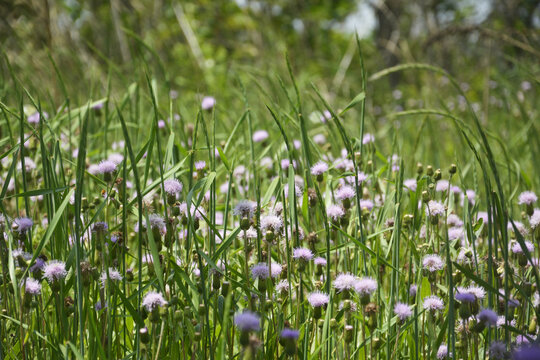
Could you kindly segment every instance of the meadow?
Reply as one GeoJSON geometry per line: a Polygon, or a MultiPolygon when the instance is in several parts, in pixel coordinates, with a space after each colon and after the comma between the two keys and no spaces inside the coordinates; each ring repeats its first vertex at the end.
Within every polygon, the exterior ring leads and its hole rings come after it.
{"type": "Polygon", "coordinates": [[[141,53],[126,64],[96,52],[103,63],[86,67],[82,56],[68,65],[58,63],[56,51],[38,53],[39,64],[16,62],[4,48],[0,69],[3,76],[0,88],[0,227],[4,235],[0,240],[0,359],[539,359],[538,318],[540,311],[540,204],[537,197],[540,154],[537,50],[520,40],[504,40],[524,53],[503,53],[507,68],[498,63],[481,68],[471,60],[463,70],[452,72],[429,62],[408,61],[382,68],[372,43],[352,36],[336,45],[346,50],[343,55],[325,59],[321,70],[293,50],[275,49],[271,59],[202,65],[195,50],[195,72],[178,75],[172,62],[162,63],[151,42],[123,29],[141,53]]]}

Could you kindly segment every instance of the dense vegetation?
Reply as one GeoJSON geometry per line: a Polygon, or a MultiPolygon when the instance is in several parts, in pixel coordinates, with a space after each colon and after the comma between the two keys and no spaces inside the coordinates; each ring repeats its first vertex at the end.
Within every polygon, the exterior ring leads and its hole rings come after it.
{"type": "Polygon", "coordinates": [[[539,101],[538,9],[527,2],[505,1],[495,5],[479,20],[459,1],[438,1],[416,9],[392,0],[373,10],[379,24],[371,36],[360,39],[339,29],[356,6],[355,1],[317,2],[307,7],[303,2],[131,1],[79,3],[67,1],[17,2],[2,4],[0,80],[0,228],[4,235],[0,240],[0,359],[88,358],[209,359],[257,358],[386,359],[538,359],[537,337],[540,308],[540,217],[537,170],[540,165],[539,101]]]}

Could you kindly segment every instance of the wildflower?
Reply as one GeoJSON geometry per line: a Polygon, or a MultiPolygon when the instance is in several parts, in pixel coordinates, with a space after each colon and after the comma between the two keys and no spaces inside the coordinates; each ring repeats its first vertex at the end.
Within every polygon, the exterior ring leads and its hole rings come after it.
{"type": "Polygon", "coordinates": [[[12,226],[13,230],[22,235],[26,234],[27,231],[30,230],[33,225],[33,223],[32,219],[25,217],[21,217],[14,219],[12,226]]]}
{"type": "Polygon", "coordinates": [[[418,290],[418,286],[416,284],[412,284],[409,289],[409,296],[412,297],[416,297],[417,292],[418,290]]]}
{"type": "Polygon", "coordinates": [[[313,257],[314,256],[312,251],[310,249],[304,248],[295,248],[293,251],[293,257],[294,259],[298,259],[308,262],[306,261],[310,261],[313,257]]]}
{"type": "MultiPolygon", "coordinates": [[[[512,247],[511,249],[514,254],[524,254],[524,248],[517,242],[515,242],[512,247]]],[[[534,245],[529,241],[525,241],[525,246],[530,254],[534,253],[534,245]]]]}
{"type": "MultiPolygon", "coordinates": [[[[33,124],[39,124],[41,117],[39,112],[35,112],[27,117],[27,119],[28,123],[33,124]]],[[[43,117],[44,119],[48,119],[49,116],[47,112],[43,112],[42,110],[43,117]]]]}
{"type": "Polygon", "coordinates": [[[66,267],[64,262],[57,260],[51,260],[43,267],[42,272],[43,270],[43,275],[47,280],[53,289],[58,291],[60,283],[67,275],[66,267]]]}
{"type": "Polygon", "coordinates": [[[394,312],[402,323],[413,314],[410,306],[406,304],[399,302],[395,304],[394,308],[394,312]]]}
{"type": "Polygon", "coordinates": [[[27,278],[25,281],[25,293],[28,294],[35,296],[40,295],[42,287],[40,282],[35,279],[31,278],[27,278]]]}
{"type": "Polygon", "coordinates": [[[502,342],[494,341],[490,344],[489,351],[489,358],[495,360],[503,360],[508,358],[508,353],[506,349],[506,345],[502,342]]]}
{"type": "Polygon", "coordinates": [[[287,280],[281,280],[276,284],[275,289],[275,291],[283,296],[284,295],[289,292],[289,284],[287,280]]]}
{"type": "Polygon", "coordinates": [[[210,96],[204,96],[201,103],[201,108],[204,110],[210,110],[215,106],[216,102],[215,98],[210,96]]]}
{"type": "Polygon", "coordinates": [[[342,274],[338,274],[333,284],[337,291],[340,292],[353,290],[355,289],[355,285],[358,280],[355,276],[349,273],[340,273],[342,274]]]}
{"type": "Polygon", "coordinates": [[[534,230],[538,228],[540,224],[540,209],[535,209],[529,219],[529,223],[532,230],[534,230]]]}
{"type": "Polygon", "coordinates": [[[451,353],[448,352],[448,348],[446,344],[441,344],[438,349],[437,354],[436,356],[438,360],[442,360],[447,359],[452,357],[451,353]]]}
{"type": "Polygon", "coordinates": [[[461,303],[464,304],[471,303],[475,301],[476,299],[475,295],[471,293],[467,292],[457,292],[455,295],[455,299],[461,303]]]}
{"type": "Polygon", "coordinates": [[[91,233],[103,234],[106,234],[108,230],[108,224],[105,222],[97,222],[92,225],[91,233]]]}
{"type": "Polygon", "coordinates": [[[331,115],[330,111],[326,110],[324,110],[320,117],[321,122],[324,123],[328,123],[326,122],[332,119],[332,115],[331,115]]]}
{"type": "Polygon", "coordinates": [[[332,220],[336,222],[342,218],[345,214],[345,212],[343,208],[339,205],[330,205],[327,209],[327,214],[332,220]]]}
{"type": "Polygon", "coordinates": [[[426,215],[435,218],[444,214],[445,213],[445,209],[444,205],[436,201],[432,200],[430,200],[426,209],[426,215]]]}
{"type": "Polygon", "coordinates": [[[451,213],[453,214],[449,214],[447,218],[447,224],[450,226],[457,227],[461,227],[463,226],[463,222],[460,218],[460,217],[455,214],[451,213]]]}
{"type": "Polygon", "coordinates": [[[252,218],[256,209],[257,205],[257,203],[249,200],[242,200],[237,203],[233,210],[233,214],[242,218],[252,218]]]}
{"type": "Polygon", "coordinates": [[[531,360],[540,359],[540,346],[537,344],[533,344],[531,345],[527,345],[521,346],[514,350],[512,354],[512,360],[531,360]]]}
{"type": "Polygon", "coordinates": [[[474,295],[477,299],[481,300],[485,298],[486,293],[483,287],[477,286],[469,286],[466,291],[474,295]]]}
{"type": "Polygon", "coordinates": [[[117,282],[122,280],[122,276],[119,271],[114,268],[110,267],[108,271],[108,276],[106,271],[104,271],[101,275],[100,280],[103,288],[105,286],[107,279],[109,279],[113,281],[117,281],[117,282]]]}
{"type": "Polygon", "coordinates": [[[296,342],[299,337],[299,332],[300,331],[287,328],[285,328],[281,331],[280,336],[280,343],[284,346],[285,350],[285,351],[288,355],[292,356],[297,353],[296,352],[296,342]]]}
{"type": "Polygon", "coordinates": [[[477,319],[481,322],[486,324],[487,325],[492,326],[496,326],[498,318],[497,314],[494,311],[490,309],[484,309],[477,315],[477,319]]]}
{"type": "Polygon", "coordinates": [[[317,308],[317,307],[321,307],[327,305],[329,301],[329,296],[326,294],[319,291],[316,291],[309,294],[307,299],[311,306],[317,308]]]}
{"type": "MultiPolygon", "coordinates": [[[[516,338],[516,345],[520,345],[529,344],[530,342],[528,338],[524,335],[517,335],[516,338]]],[[[537,357],[538,355],[539,357],[540,353],[537,353],[537,357]]]]}
{"type": "Polygon", "coordinates": [[[253,133],[253,138],[252,136],[253,142],[262,142],[266,140],[269,136],[268,132],[265,130],[258,130],[253,133]]]}
{"type": "Polygon", "coordinates": [[[354,285],[355,291],[360,295],[362,304],[365,305],[369,302],[369,299],[372,294],[377,288],[377,281],[369,277],[364,277],[357,280],[354,285]]]}
{"type": "Polygon", "coordinates": [[[336,198],[341,201],[342,201],[344,208],[346,209],[350,208],[350,203],[351,199],[355,196],[356,193],[353,187],[346,185],[345,185],[338,189],[336,193],[336,198]]]}
{"type": "Polygon", "coordinates": [[[438,192],[444,192],[448,190],[449,185],[449,181],[444,179],[442,180],[437,181],[435,190],[438,192]]]}
{"type": "Polygon", "coordinates": [[[409,190],[413,192],[416,192],[417,188],[417,183],[416,179],[408,179],[404,180],[403,184],[406,190],[409,190]]]}
{"type": "Polygon", "coordinates": [[[261,263],[254,265],[251,270],[253,280],[257,280],[257,279],[261,280],[267,279],[270,275],[268,267],[268,264],[264,263],[261,263]]]}
{"type": "Polygon", "coordinates": [[[142,302],[142,306],[149,312],[152,312],[160,307],[167,305],[167,301],[164,298],[162,294],[154,291],[149,291],[144,297],[142,302]]]}
{"type": "Polygon", "coordinates": [[[313,136],[313,140],[315,144],[322,145],[324,145],[326,142],[326,137],[322,134],[317,134],[313,136]]]}
{"type": "Polygon", "coordinates": [[[366,144],[373,143],[375,141],[375,137],[370,133],[365,133],[363,137],[362,142],[363,145],[368,145],[366,144]]]}
{"type": "Polygon", "coordinates": [[[443,269],[444,265],[444,263],[442,259],[439,255],[433,254],[429,254],[424,257],[423,262],[423,267],[430,272],[433,272],[438,271],[443,269]]]}
{"type": "Polygon", "coordinates": [[[367,199],[361,199],[360,202],[360,209],[366,209],[369,211],[373,210],[374,204],[371,200],[367,199]]]}
{"type": "Polygon", "coordinates": [[[201,171],[205,169],[206,167],[206,162],[204,161],[198,161],[196,162],[195,162],[194,166],[197,171],[201,171]]]}
{"type": "Polygon", "coordinates": [[[325,258],[321,257],[316,257],[314,260],[314,264],[318,266],[326,266],[327,264],[327,260],[325,258]]]}
{"type": "Polygon", "coordinates": [[[283,267],[281,264],[275,263],[271,263],[270,270],[270,274],[272,278],[277,278],[281,273],[283,269],[283,267]]]}
{"type": "Polygon", "coordinates": [[[520,194],[518,198],[518,204],[521,205],[531,205],[535,203],[538,199],[535,193],[531,191],[525,191],[520,194]]]}
{"type": "Polygon", "coordinates": [[[316,291],[309,294],[307,299],[310,304],[314,309],[313,318],[317,320],[321,318],[322,316],[322,307],[325,307],[328,303],[330,299],[328,295],[319,291],[316,291]]]}
{"type": "Polygon", "coordinates": [[[444,304],[442,300],[438,297],[434,295],[426,297],[423,300],[423,308],[432,312],[439,311],[443,309],[444,308],[444,304]]]}
{"type": "Polygon", "coordinates": [[[272,241],[275,234],[280,234],[282,229],[283,223],[280,217],[275,215],[266,215],[261,220],[261,231],[265,234],[268,241],[272,241]]]}
{"type": "Polygon", "coordinates": [[[255,331],[256,332],[260,330],[260,320],[259,316],[255,313],[247,311],[243,312],[245,313],[237,314],[234,319],[234,323],[238,328],[241,332],[240,341],[241,345],[245,347],[249,344],[249,332],[255,331]]]}
{"type": "Polygon", "coordinates": [[[108,160],[104,160],[100,162],[98,166],[98,172],[102,174],[111,174],[115,172],[117,167],[117,164],[112,161],[108,160]]]}
{"type": "Polygon", "coordinates": [[[175,198],[178,194],[182,192],[183,186],[183,185],[179,180],[175,179],[166,179],[168,180],[164,180],[163,184],[165,192],[170,196],[175,198]]]}
{"type": "Polygon", "coordinates": [[[328,166],[325,162],[321,161],[319,161],[311,167],[311,174],[314,176],[316,176],[318,181],[322,181],[323,179],[322,175],[327,171],[328,171],[328,166]]]}

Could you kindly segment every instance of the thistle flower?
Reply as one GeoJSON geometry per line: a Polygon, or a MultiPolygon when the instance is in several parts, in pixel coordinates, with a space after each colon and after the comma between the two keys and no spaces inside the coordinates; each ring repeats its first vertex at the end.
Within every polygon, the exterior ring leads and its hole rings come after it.
{"type": "Polygon", "coordinates": [[[64,262],[57,260],[50,260],[43,268],[43,275],[47,280],[51,284],[64,279],[67,275],[66,267],[64,262]]]}
{"type": "Polygon", "coordinates": [[[40,295],[42,287],[40,282],[35,279],[31,278],[27,278],[25,281],[25,293],[35,296],[40,295]]]}
{"type": "Polygon", "coordinates": [[[482,309],[477,316],[478,321],[488,326],[495,326],[497,325],[498,317],[496,313],[493,310],[489,309],[482,309]]]}
{"type": "Polygon", "coordinates": [[[472,294],[479,300],[481,300],[485,298],[486,293],[483,287],[477,286],[469,286],[466,291],[472,294]]]}
{"type": "Polygon", "coordinates": [[[341,273],[340,275],[339,273],[333,283],[335,289],[339,292],[341,292],[345,290],[354,290],[356,284],[358,280],[355,276],[349,273],[341,273]]]}
{"type": "Polygon", "coordinates": [[[418,290],[418,286],[416,284],[412,284],[409,289],[409,296],[412,297],[416,297],[417,292],[418,290]]]}
{"type": "Polygon", "coordinates": [[[449,185],[449,181],[444,179],[437,181],[435,190],[438,192],[446,192],[448,189],[449,185]]]}
{"type": "Polygon", "coordinates": [[[283,224],[281,218],[275,215],[267,215],[262,218],[261,219],[261,230],[264,234],[265,233],[269,231],[273,233],[273,234],[277,234],[281,233],[282,228],[283,224]]]}
{"type": "Polygon", "coordinates": [[[427,207],[426,208],[426,215],[435,217],[443,215],[445,213],[445,209],[444,205],[436,201],[432,200],[430,200],[427,207]]]}
{"type": "Polygon", "coordinates": [[[269,273],[268,264],[263,263],[259,263],[259,264],[254,265],[251,270],[253,280],[261,279],[263,280],[268,278],[270,274],[269,273]]]}
{"type": "Polygon", "coordinates": [[[354,189],[350,186],[346,185],[338,189],[335,196],[338,200],[343,201],[348,200],[354,197],[356,193],[354,189]]]}
{"type": "Polygon", "coordinates": [[[366,144],[373,143],[375,141],[375,137],[370,133],[365,133],[363,137],[362,142],[363,145],[368,145],[366,144]]]}
{"type": "Polygon", "coordinates": [[[98,173],[105,174],[111,174],[116,171],[117,165],[117,164],[112,161],[108,160],[104,160],[100,162],[98,166],[98,173]]]}
{"type": "Polygon", "coordinates": [[[540,209],[535,209],[529,219],[529,223],[532,229],[534,230],[538,228],[540,224],[540,209]]]}
{"type": "Polygon", "coordinates": [[[293,258],[305,261],[310,261],[313,257],[314,256],[312,251],[310,249],[304,248],[295,248],[293,251],[293,258]]]}
{"type": "Polygon", "coordinates": [[[29,230],[30,230],[33,225],[33,223],[32,219],[25,217],[21,217],[14,219],[12,226],[13,230],[20,234],[24,234],[29,230]]]}
{"type": "Polygon", "coordinates": [[[540,359],[540,347],[536,342],[535,344],[529,345],[519,346],[521,347],[516,348],[512,354],[512,360],[533,360],[540,359]]]}
{"type": "Polygon", "coordinates": [[[142,306],[149,312],[153,312],[153,310],[157,309],[157,308],[165,306],[167,303],[162,294],[154,291],[149,291],[144,297],[142,302],[142,306]]]}
{"type": "Polygon", "coordinates": [[[211,96],[204,96],[201,103],[201,108],[204,110],[209,110],[213,108],[215,106],[216,102],[215,98],[211,96]]]}
{"type": "Polygon", "coordinates": [[[518,204],[521,205],[531,205],[535,203],[538,199],[535,193],[531,191],[525,191],[520,194],[518,198],[518,204]]]}
{"type": "Polygon", "coordinates": [[[497,341],[493,341],[490,345],[489,350],[489,358],[495,360],[504,360],[508,358],[508,353],[506,349],[506,345],[502,342],[497,341]]]}
{"type": "Polygon", "coordinates": [[[175,179],[166,179],[168,180],[164,180],[163,184],[165,192],[169,195],[172,196],[177,196],[178,194],[182,192],[183,186],[183,185],[179,180],[175,179]]]}
{"type": "Polygon", "coordinates": [[[289,290],[289,282],[286,280],[281,280],[276,284],[275,289],[276,293],[281,293],[279,294],[287,293],[289,290]]]}
{"type": "Polygon", "coordinates": [[[416,192],[417,188],[417,183],[416,179],[407,179],[405,180],[404,180],[403,184],[405,188],[413,192],[416,192]]]}
{"type": "Polygon", "coordinates": [[[257,203],[249,200],[242,200],[237,203],[233,210],[233,214],[242,218],[252,218],[256,209],[257,205],[257,203]]]}
{"type": "Polygon", "coordinates": [[[92,225],[92,227],[91,232],[94,233],[102,234],[106,234],[108,230],[108,224],[105,222],[97,222],[92,225]]]}
{"type": "Polygon", "coordinates": [[[205,169],[206,167],[206,162],[204,161],[198,161],[196,162],[195,162],[194,166],[197,171],[201,171],[205,169]]]}
{"type": "Polygon", "coordinates": [[[254,143],[255,142],[262,142],[266,140],[269,136],[268,132],[265,130],[258,130],[254,132],[252,138],[254,143]]]}
{"type": "Polygon", "coordinates": [[[321,257],[316,257],[314,260],[314,264],[317,266],[326,266],[327,264],[327,260],[325,258],[321,257]]]}
{"type": "Polygon", "coordinates": [[[360,202],[360,208],[362,209],[366,209],[369,211],[373,210],[374,204],[371,200],[367,199],[361,199],[360,202]]]}
{"type": "Polygon", "coordinates": [[[107,279],[118,282],[122,280],[122,276],[119,271],[114,268],[110,267],[108,272],[108,276],[106,271],[103,271],[103,272],[100,277],[100,280],[102,287],[105,287],[107,279]]]}
{"type": "Polygon", "coordinates": [[[322,176],[327,170],[328,172],[328,166],[325,162],[321,161],[319,161],[311,167],[311,174],[314,176],[322,176]]]}
{"type": "Polygon", "coordinates": [[[454,295],[456,300],[463,304],[472,303],[476,301],[476,298],[474,294],[467,292],[459,292],[454,295]]]}
{"type": "Polygon", "coordinates": [[[439,311],[444,309],[444,304],[442,300],[438,297],[434,295],[426,297],[423,300],[423,309],[435,312],[433,311],[439,311]]]}
{"type": "MultiPolygon", "coordinates": [[[[524,248],[517,242],[515,242],[512,247],[511,249],[514,254],[524,254],[524,248]]],[[[525,245],[529,253],[532,254],[534,253],[534,244],[529,241],[525,241],[525,245]]]]}
{"type": "Polygon", "coordinates": [[[354,285],[355,291],[361,296],[370,296],[377,288],[377,284],[376,280],[375,280],[370,277],[362,277],[357,280],[354,285]]]}
{"type": "Polygon", "coordinates": [[[394,309],[394,313],[397,315],[401,322],[403,322],[412,315],[412,311],[410,306],[406,304],[399,302],[395,304],[394,309]]]}
{"type": "Polygon", "coordinates": [[[247,311],[236,315],[234,319],[234,323],[238,328],[240,330],[244,332],[255,331],[260,331],[260,320],[259,316],[255,313],[247,311]]]}
{"type": "MultiPolygon", "coordinates": [[[[28,116],[27,119],[28,123],[36,125],[37,124],[39,124],[41,117],[39,112],[34,112],[34,113],[28,116]]],[[[43,118],[48,119],[49,116],[47,112],[42,111],[43,117],[43,118]]]]}
{"type": "Polygon", "coordinates": [[[327,305],[330,299],[328,295],[319,291],[315,291],[315,292],[310,293],[307,298],[307,299],[311,306],[315,308],[320,307],[327,305]]]}
{"type": "Polygon", "coordinates": [[[438,349],[437,354],[436,356],[438,360],[444,360],[452,357],[451,353],[448,352],[448,348],[446,344],[441,344],[438,349]]]}
{"type": "Polygon", "coordinates": [[[296,344],[297,340],[299,337],[299,332],[300,331],[287,328],[285,328],[281,331],[280,336],[280,343],[284,346],[286,354],[292,356],[296,354],[296,344]]]}
{"type": "Polygon", "coordinates": [[[280,338],[285,339],[294,339],[294,340],[298,339],[299,335],[299,330],[295,330],[287,328],[285,328],[281,331],[280,336],[280,338]]]}
{"type": "Polygon", "coordinates": [[[345,214],[345,212],[343,208],[339,205],[330,205],[327,209],[327,216],[331,218],[333,221],[337,221],[342,218],[345,214]]]}
{"type": "Polygon", "coordinates": [[[444,263],[442,259],[439,255],[433,254],[429,254],[425,256],[424,255],[423,263],[423,267],[430,272],[433,272],[438,271],[443,269],[444,265],[444,263]]]}
{"type": "Polygon", "coordinates": [[[270,274],[272,278],[277,278],[281,273],[283,269],[283,267],[281,264],[275,263],[271,263],[270,270],[270,274]]]}

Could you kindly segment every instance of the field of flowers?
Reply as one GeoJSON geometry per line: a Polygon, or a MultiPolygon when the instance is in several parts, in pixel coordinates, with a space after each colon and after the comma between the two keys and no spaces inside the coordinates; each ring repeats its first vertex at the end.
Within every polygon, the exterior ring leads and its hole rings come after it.
{"type": "Polygon", "coordinates": [[[540,359],[537,339],[540,310],[540,210],[539,193],[538,80],[526,70],[473,86],[436,66],[410,62],[381,70],[366,67],[362,43],[353,43],[352,64],[361,76],[347,83],[349,95],[334,92],[321,81],[298,69],[296,59],[284,56],[274,61],[284,64],[280,75],[239,67],[214,90],[178,90],[142,66],[138,74],[119,85],[89,89],[86,98],[70,98],[54,60],[50,77],[57,77],[55,93],[28,88],[5,58],[0,96],[0,230],[0,359],[516,359],[540,359]],[[380,85],[396,74],[401,76],[397,86],[380,85]]]}

